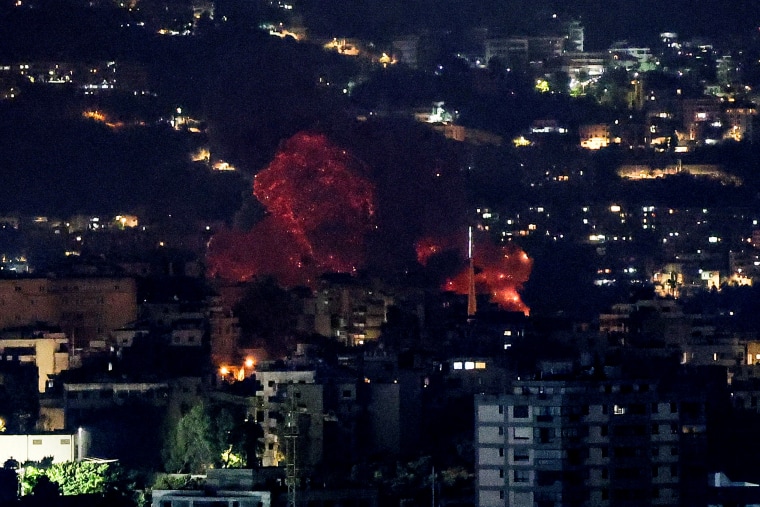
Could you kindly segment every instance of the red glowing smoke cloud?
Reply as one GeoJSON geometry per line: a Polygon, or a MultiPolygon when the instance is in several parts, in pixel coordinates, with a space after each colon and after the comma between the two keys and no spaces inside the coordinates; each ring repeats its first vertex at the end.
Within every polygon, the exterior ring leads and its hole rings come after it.
{"type": "Polygon", "coordinates": [[[448,239],[444,240],[439,238],[425,237],[416,242],[415,249],[417,260],[421,265],[426,266],[430,258],[447,250],[452,250],[456,248],[456,242],[452,239],[448,239]]]}
{"type": "Polygon", "coordinates": [[[365,177],[366,167],[346,151],[332,144],[323,134],[299,133],[284,143],[269,166],[255,176],[253,193],[266,208],[269,215],[248,232],[224,231],[214,236],[209,247],[208,259],[212,274],[231,280],[244,280],[261,275],[272,275],[283,285],[290,286],[302,284],[311,285],[319,275],[328,272],[353,273],[365,264],[365,236],[373,228],[374,200],[373,186],[365,177]]]}
{"type": "MultiPolygon", "coordinates": [[[[529,278],[532,267],[532,261],[527,254],[514,244],[495,246],[488,238],[481,237],[475,243],[473,251],[475,271],[475,285],[477,294],[488,294],[491,301],[497,303],[502,310],[519,311],[529,315],[529,309],[521,299],[520,291],[529,278]]],[[[432,254],[451,249],[454,243],[453,239],[438,241],[427,238],[417,243],[418,260],[424,265],[432,254]]],[[[468,294],[469,280],[469,267],[465,268],[445,283],[443,289],[461,294],[468,294]]]]}
{"type": "MultiPolygon", "coordinates": [[[[430,181],[417,181],[406,172],[391,172],[378,181],[386,183],[382,211],[385,219],[379,231],[390,230],[396,234],[383,236],[379,243],[376,228],[376,191],[368,176],[368,168],[348,152],[330,142],[324,134],[300,133],[283,143],[271,163],[254,178],[253,193],[269,214],[249,231],[224,230],[216,234],[210,243],[207,258],[210,275],[241,282],[263,275],[273,276],[282,286],[313,285],[319,276],[328,272],[353,273],[366,265],[366,245],[374,239],[373,254],[382,259],[375,251],[387,246],[410,246],[416,236],[432,231],[439,239],[424,238],[415,243],[418,262],[424,266],[435,256],[459,251],[465,254],[463,234],[448,235],[447,231],[459,228],[457,217],[464,217],[464,207],[458,205],[462,187],[456,180],[441,178],[439,170],[430,181]],[[429,198],[419,199],[422,192],[432,193],[429,198]]],[[[503,309],[529,313],[518,292],[530,276],[532,262],[524,252],[514,245],[495,246],[484,236],[475,242],[476,289],[481,294],[486,294],[503,309]]],[[[462,294],[468,293],[469,275],[467,268],[448,280],[442,288],[462,294]]]]}

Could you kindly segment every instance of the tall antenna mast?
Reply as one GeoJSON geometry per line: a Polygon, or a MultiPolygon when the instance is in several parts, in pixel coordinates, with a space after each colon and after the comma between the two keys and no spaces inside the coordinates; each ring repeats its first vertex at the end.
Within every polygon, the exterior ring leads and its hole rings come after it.
{"type": "Polygon", "coordinates": [[[468,227],[468,259],[472,260],[473,256],[473,243],[472,226],[468,227]]]}
{"type": "Polygon", "coordinates": [[[477,297],[475,289],[475,280],[473,250],[474,248],[472,226],[468,227],[468,257],[469,261],[468,274],[468,303],[467,310],[468,318],[474,317],[477,311],[477,297]]]}

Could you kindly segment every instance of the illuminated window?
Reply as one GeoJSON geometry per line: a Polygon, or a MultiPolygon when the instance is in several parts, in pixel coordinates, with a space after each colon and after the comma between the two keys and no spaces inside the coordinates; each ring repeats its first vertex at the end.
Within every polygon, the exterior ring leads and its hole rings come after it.
{"type": "Polygon", "coordinates": [[[622,415],[626,413],[626,411],[625,407],[617,405],[614,405],[613,413],[616,415],[622,415]]]}
{"type": "Polygon", "coordinates": [[[453,364],[453,368],[456,370],[460,370],[463,369],[463,363],[461,362],[454,362],[453,364]]]}
{"type": "Polygon", "coordinates": [[[531,427],[514,427],[513,430],[513,436],[514,440],[530,440],[532,433],[531,427]]]}

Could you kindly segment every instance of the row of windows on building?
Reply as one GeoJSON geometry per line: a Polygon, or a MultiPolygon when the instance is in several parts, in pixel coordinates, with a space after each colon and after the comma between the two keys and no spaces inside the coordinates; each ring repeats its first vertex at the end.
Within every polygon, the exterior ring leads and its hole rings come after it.
{"type": "MultiPolygon", "coordinates": [[[[621,501],[644,501],[649,499],[666,498],[671,498],[677,496],[675,489],[671,487],[653,487],[649,490],[642,488],[616,488],[611,491],[615,499],[621,501]]],[[[537,491],[535,494],[535,505],[539,507],[548,506],[554,506],[556,502],[561,502],[562,500],[559,493],[537,491]]],[[[610,500],[610,488],[599,488],[600,499],[604,501],[610,500]]],[[[504,490],[499,490],[499,498],[503,500],[506,496],[504,490]]],[[[591,498],[591,492],[586,492],[584,500],[588,502],[591,498]]]]}
{"type": "MultiPolygon", "coordinates": [[[[592,449],[596,449],[601,458],[629,458],[644,457],[647,453],[645,448],[638,446],[622,446],[614,447],[612,451],[612,457],[610,454],[610,447],[605,445],[587,449],[577,450],[578,454],[572,456],[568,454],[572,461],[579,461],[589,458],[592,449]]],[[[675,456],[679,455],[679,446],[652,446],[649,451],[652,457],[658,457],[666,455],[675,456]],[[665,452],[660,452],[662,447],[665,452]]],[[[527,449],[522,451],[515,449],[512,462],[526,462],[530,460],[530,455],[527,449]]],[[[498,447],[498,453],[499,457],[505,457],[505,447],[498,447]]],[[[548,462],[555,462],[559,458],[545,460],[548,462]]]]}
{"type": "MultiPolygon", "coordinates": [[[[649,427],[645,424],[614,425],[611,432],[608,424],[596,426],[599,430],[594,430],[594,434],[604,437],[611,435],[617,437],[630,437],[652,435],[663,435],[667,434],[676,435],[680,433],[690,433],[695,432],[693,427],[689,426],[682,427],[676,423],[651,423],[649,427]]],[[[530,440],[532,435],[535,439],[546,435],[568,437],[588,437],[590,433],[589,426],[572,427],[562,428],[557,432],[554,428],[514,427],[511,435],[514,440],[530,440]]],[[[498,435],[502,436],[506,433],[504,426],[498,426],[498,435]]]]}
{"type": "MultiPolygon", "coordinates": [[[[63,438],[59,441],[60,445],[70,445],[71,443],[71,439],[69,438],[63,438]]],[[[41,439],[32,439],[32,445],[39,446],[43,445],[43,440],[41,439]]]]}
{"type": "MultiPolygon", "coordinates": [[[[557,416],[565,414],[572,415],[590,415],[590,407],[593,405],[579,405],[575,406],[534,406],[533,411],[538,416],[557,416]]],[[[610,406],[614,415],[622,415],[626,414],[635,415],[647,415],[647,405],[644,403],[635,403],[626,405],[620,404],[609,405],[605,404],[601,405],[601,413],[605,415],[610,414],[610,406]]],[[[673,414],[678,413],[678,404],[674,402],[667,404],[667,408],[661,407],[662,404],[654,402],[650,406],[650,413],[660,413],[663,411],[673,414]]],[[[517,419],[526,419],[530,418],[530,407],[527,405],[516,405],[512,407],[512,418],[517,419]]],[[[684,403],[684,408],[690,412],[699,412],[699,404],[684,403]]],[[[499,405],[499,414],[504,414],[504,405],[499,405]]]]}
{"type": "MultiPolygon", "coordinates": [[[[514,469],[511,475],[512,483],[534,483],[538,486],[548,486],[558,482],[567,481],[569,472],[573,474],[572,479],[590,480],[591,474],[590,469],[568,472],[564,472],[556,470],[544,470],[514,469]]],[[[640,480],[646,478],[646,467],[619,467],[613,470],[615,480],[640,480]]],[[[655,465],[651,467],[651,478],[664,478],[677,479],[679,475],[679,467],[675,464],[670,465],[655,465]]],[[[597,470],[599,479],[606,480],[610,479],[610,468],[601,468],[597,470]]],[[[499,478],[506,478],[507,472],[503,469],[499,469],[499,478]]]]}
{"type": "Polygon", "coordinates": [[[147,399],[160,399],[168,397],[168,392],[165,390],[132,391],[126,390],[100,389],[102,390],[80,391],[66,391],[67,399],[74,400],[118,399],[138,398],[147,399]]]}

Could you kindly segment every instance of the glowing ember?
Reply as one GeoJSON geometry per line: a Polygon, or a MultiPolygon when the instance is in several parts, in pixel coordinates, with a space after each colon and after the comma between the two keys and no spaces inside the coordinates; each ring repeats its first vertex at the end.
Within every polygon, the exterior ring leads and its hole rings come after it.
{"type": "Polygon", "coordinates": [[[243,280],[260,275],[272,275],[283,285],[312,284],[318,275],[327,272],[354,272],[364,265],[365,257],[365,236],[373,226],[374,194],[372,185],[364,176],[366,170],[363,164],[345,151],[331,144],[324,135],[300,133],[285,142],[268,167],[257,175],[254,182],[254,194],[267,208],[269,215],[249,232],[226,231],[214,237],[209,249],[209,262],[212,274],[231,279],[243,280]]]}
{"type": "Polygon", "coordinates": [[[426,266],[431,257],[435,256],[452,247],[451,242],[442,242],[441,240],[428,237],[425,237],[418,241],[415,245],[417,260],[421,265],[426,266]]]}

